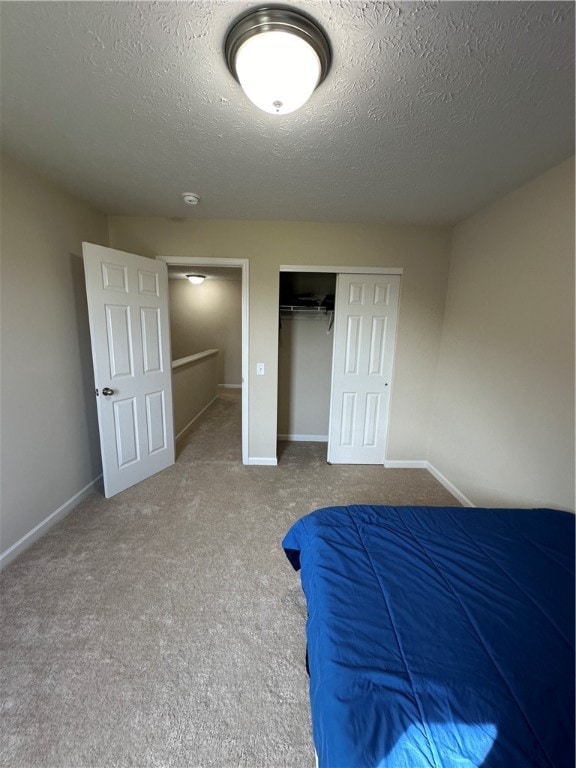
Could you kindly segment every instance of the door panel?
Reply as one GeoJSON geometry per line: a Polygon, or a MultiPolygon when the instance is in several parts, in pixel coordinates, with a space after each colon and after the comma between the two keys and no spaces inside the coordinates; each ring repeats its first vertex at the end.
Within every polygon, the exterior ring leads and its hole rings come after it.
{"type": "Polygon", "coordinates": [[[341,425],[340,442],[342,446],[351,447],[353,444],[353,432],[356,408],[356,393],[352,392],[344,392],[342,398],[342,408],[341,425]]]}
{"type": "Polygon", "coordinates": [[[359,360],[358,358],[359,352],[360,338],[362,330],[362,318],[358,316],[348,316],[347,321],[346,346],[346,359],[345,370],[347,375],[353,375],[358,373],[359,360]]]}
{"type": "Polygon", "coordinates": [[[387,317],[374,317],[372,320],[371,341],[369,367],[369,374],[372,376],[382,376],[384,371],[385,352],[386,350],[385,345],[387,317]]]}
{"type": "Polygon", "coordinates": [[[167,267],[165,263],[84,242],[83,249],[100,434],[105,493],[108,498],[174,463],[174,445],[168,305],[167,267]],[[102,394],[105,387],[113,391],[111,395],[102,394]]]}
{"type": "Polygon", "coordinates": [[[340,274],[337,281],[334,332],[334,345],[328,453],[328,461],[335,463],[353,463],[380,464],[384,462],[388,422],[388,411],[395,340],[400,279],[399,275],[354,275],[340,274]]]}
{"type": "Polygon", "coordinates": [[[131,335],[130,306],[105,305],[107,337],[107,341],[109,353],[110,371],[111,378],[133,375],[133,348],[131,335]]]}
{"type": "Polygon", "coordinates": [[[144,373],[160,373],[162,370],[162,352],[160,344],[161,332],[161,325],[159,308],[150,308],[141,308],[141,318],[142,340],[144,364],[144,373]]]}
{"type": "Polygon", "coordinates": [[[349,305],[353,306],[356,305],[364,305],[364,287],[365,287],[363,283],[351,282],[349,288],[349,305]]]}
{"type": "Polygon", "coordinates": [[[365,415],[364,432],[363,447],[376,447],[379,424],[379,415],[381,396],[379,393],[368,393],[366,396],[366,404],[365,415]]]}
{"type": "Polygon", "coordinates": [[[142,295],[159,296],[158,274],[154,272],[150,272],[145,270],[137,270],[138,278],[139,293],[142,295]]]}
{"type": "Polygon", "coordinates": [[[119,265],[104,263],[101,264],[103,280],[102,285],[103,289],[107,291],[128,293],[128,282],[127,267],[119,265]]]}
{"type": "Polygon", "coordinates": [[[155,392],[146,395],[147,432],[148,436],[148,448],[150,455],[165,448],[166,444],[165,414],[164,399],[164,392],[155,392]]]}
{"type": "Polygon", "coordinates": [[[113,403],[116,446],[118,463],[118,467],[123,468],[139,460],[138,449],[138,437],[136,403],[135,397],[130,399],[118,400],[113,403]]]}

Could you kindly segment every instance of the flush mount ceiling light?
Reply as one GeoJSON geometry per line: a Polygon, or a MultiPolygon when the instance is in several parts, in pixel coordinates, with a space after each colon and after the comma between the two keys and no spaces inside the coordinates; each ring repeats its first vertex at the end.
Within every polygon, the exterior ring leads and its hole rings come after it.
{"type": "Polygon", "coordinates": [[[278,7],[261,7],[241,17],[233,24],[225,40],[225,56],[229,69],[250,100],[261,109],[272,114],[287,114],[301,107],[309,98],[315,89],[325,78],[331,64],[331,55],[328,39],[320,28],[310,17],[291,9],[278,7]]]}
{"type": "Polygon", "coordinates": [[[186,274],[186,277],[191,283],[195,285],[199,285],[203,283],[205,279],[205,275],[195,274],[186,274]]]}

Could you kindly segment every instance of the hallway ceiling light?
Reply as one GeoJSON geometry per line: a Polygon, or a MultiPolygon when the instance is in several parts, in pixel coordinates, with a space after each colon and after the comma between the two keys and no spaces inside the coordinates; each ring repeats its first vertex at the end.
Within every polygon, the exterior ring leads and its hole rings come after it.
{"type": "Polygon", "coordinates": [[[195,285],[199,285],[203,283],[205,279],[205,275],[195,274],[186,274],[186,277],[191,283],[195,285]]]}
{"type": "Polygon", "coordinates": [[[325,78],[331,63],[330,47],[327,37],[313,20],[299,12],[285,8],[262,7],[252,11],[237,20],[228,33],[225,43],[225,55],[228,67],[250,100],[261,109],[272,114],[286,114],[298,109],[308,100],[315,89],[325,78]]]}

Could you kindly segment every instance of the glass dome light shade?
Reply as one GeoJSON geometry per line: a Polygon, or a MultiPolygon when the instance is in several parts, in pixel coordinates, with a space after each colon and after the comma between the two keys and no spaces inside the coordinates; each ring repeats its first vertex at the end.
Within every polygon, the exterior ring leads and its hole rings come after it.
{"type": "Polygon", "coordinates": [[[331,52],[328,38],[316,22],[305,13],[286,7],[265,7],[256,8],[237,18],[227,33],[224,43],[224,54],[228,68],[253,103],[263,110],[273,114],[284,114],[294,111],[304,104],[315,89],[326,77],[331,65],[331,52]]]}
{"type": "Polygon", "coordinates": [[[321,65],[319,57],[311,46],[303,39],[289,32],[278,30],[271,30],[249,37],[240,47],[236,54],[235,66],[239,82],[249,99],[260,109],[273,114],[286,114],[297,110],[308,100],[318,84],[321,74],[321,65]]]}
{"type": "Polygon", "coordinates": [[[195,285],[199,285],[203,283],[205,279],[205,275],[193,274],[187,274],[186,277],[190,282],[191,283],[195,285]]]}

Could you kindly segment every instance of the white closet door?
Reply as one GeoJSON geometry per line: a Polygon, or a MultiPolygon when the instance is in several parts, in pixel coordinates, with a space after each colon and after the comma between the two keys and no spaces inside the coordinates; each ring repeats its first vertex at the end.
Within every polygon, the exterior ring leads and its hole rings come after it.
{"type": "Polygon", "coordinates": [[[365,464],[384,464],[388,424],[388,415],[395,342],[400,281],[399,275],[367,275],[339,274],[337,279],[334,332],[334,344],[328,450],[328,461],[332,463],[365,464]]]}

